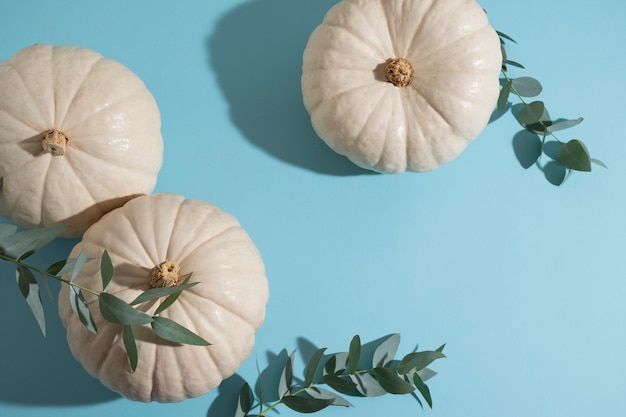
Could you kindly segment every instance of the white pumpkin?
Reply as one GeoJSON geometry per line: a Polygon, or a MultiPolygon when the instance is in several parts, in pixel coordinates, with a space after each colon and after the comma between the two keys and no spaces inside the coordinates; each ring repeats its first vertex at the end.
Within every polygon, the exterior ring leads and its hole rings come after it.
{"type": "Polygon", "coordinates": [[[303,101],[318,135],[335,151],[346,156],[357,165],[380,172],[429,171],[455,158],[485,127],[495,106],[499,92],[499,75],[502,59],[499,38],[488,22],[485,12],[474,0],[343,0],[331,8],[320,25],[311,34],[303,55],[302,82],[303,101]]]}
{"type": "Polygon", "coordinates": [[[64,236],[78,236],[105,213],[138,195],[152,192],[163,157],[160,114],[154,99],[142,81],[126,67],[89,49],[66,46],[54,46],[38,44],[20,50],[10,59],[0,63],[0,175],[2,186],[0,190],[0,215],[26,227],[66,225],[70,227],[64,236]]]}
{"type": "MultiPolygon", "coordinates": [[[[176,302],[159,314],[187,328],[209,342],[211,346],[197,346],[172,343],[159,338],[147,325],[132,326],[137,340],[138,366],[132,373],[122,339],[122,325],[110,323],[101,317],[96,296],[84,293],[99,333],[93,334],[79,321],[69,304],[67,284],[62,286],[58,302],[61,320],[67,328],[67,339],[72,353],[88,372],[113,390],[132,400],[174,402],[201,395],[218,386],[223,379],[233,374],[252,351],[256,331],[264,320],[268,289],[262,258],[250,238],[235,218],[211,204],[173,194],[156,194],[135,198],[122,207],[109,213],[87,230],[81,242],[76,245],[69,257],[77,257],[85,247],[89,257],[99,260],[106,249],[115,268],[115,274],[106,291],[128,302],[153,286],[165,286],[166,279],[155,279],[164,262],[178,272],[176,279],[168,278],[170,286],[192,273],[191,281],[200,283],[183,291],[176,302]]],[[[102,289],[99,261],[87,262],[75,282],[93,289],[102,289]]],[[[140,310],[153,314],[161,300],[137,305],[140,310]]]]}

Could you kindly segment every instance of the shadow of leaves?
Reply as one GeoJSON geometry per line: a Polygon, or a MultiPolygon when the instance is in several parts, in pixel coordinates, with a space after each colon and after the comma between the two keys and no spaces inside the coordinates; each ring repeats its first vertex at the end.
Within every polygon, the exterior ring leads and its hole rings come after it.
{"type": "Polygon", "coordinates": [[[251,143],[282,161],[319,173],[338,176],[347,176],[374,173],[354,165],[346,158],[333,152],[315,133],[303,104],[300,84],[302,57],[309,36],[336,0],[253,0],[239,6],[224,15],[217,23],[207,40],[209,63],[216,74],[221,89],[230,106],[230,115],[234,123],[251,143]],[[283,16],[292,16],[288,20],[283,16]]]}

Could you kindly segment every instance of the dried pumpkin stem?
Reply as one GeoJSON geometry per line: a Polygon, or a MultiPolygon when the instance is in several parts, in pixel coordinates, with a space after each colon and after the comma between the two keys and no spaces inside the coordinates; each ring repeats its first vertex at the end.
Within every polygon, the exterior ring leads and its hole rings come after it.
{"type": "Polygon", "coordinates": [[[399,87],[404,87],[410,85],[413,79],[413,75],[414,73],[413,68],[409,61],[403,58],[396,58],[387,60],[385,68],[385,75],[388,81],[399,87]]]}
{"type": "Polygon", "coordinates": [[[42,145],[44,152],[49,153],[54,156],[61,156],[65,153],[67,146],[68,140],[67,136],[63,133],[59,131],[53,129],[45,133],[42,140],[42,145]]]}
{"type": "Polygon", "coordinates": [[[160,288],[176,286],[179,282],[179,276],[180,266],[175,262],[167,260],[155,266],[149,273],[149,280],[151,288],[160,288]]]}

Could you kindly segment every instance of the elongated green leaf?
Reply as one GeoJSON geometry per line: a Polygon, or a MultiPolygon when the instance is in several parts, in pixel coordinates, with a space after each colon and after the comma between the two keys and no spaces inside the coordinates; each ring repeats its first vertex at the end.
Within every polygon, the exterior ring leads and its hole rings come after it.
{"type": "Polygon", "coordinates": [[[380,396],[387,394],[387,393],[381,386],[379,382],[372,374],[366,373],[362,373],[360,374],[355,374],[350,376],[351,380],[356,384],[356,388],[358,392],[365,396],[369,397],[373,397],[380,396]]]}
{"type": "Polygon", "coordinates": [[[413,381],[417,389],[423,397],[431,409],[432,409],[432,399],[429,388],[420,377],[417,372],[413,376],[413,381]]]}
{"type": "Polygon", "coordinates": [[[500,92],[497,103],[497,109],[499,110],[503,110],[506,106],[510,93],[512,84],[511,80],[507,80],[500,90],[500,92]]]}
{"type": "Polygon", "coordinates": [[[596,164],[604,168],[608,169],[607,165],[603,162],[600,160],[593,158],[591,158],[591,162],[596,164]]]}
{"type": "Polygon", "coordinates": [[[11,234],[0,241],[0,253],[15,259],[21,258],[28,254],[32,254],[40,248],[53,240],[65,231],[68,227],[62,226],[57,227],[31,229],[11,234]]]}
{"type": "Polygon", "coordinates": [[[320,361],[323,355],[327,348],[321,348],[314,352],[308,363],[305,372],[304,388],[309,387],[313,381],[320,361]]]}
{"type": "Polygon", "coordinates": [[[103,290],[104,292],[112,279],[114,275],[114,268],[111,260],[107,250],[104,250],[101,259],[101,263],[100,267],[103,290]]]}
{"type": "Polygon", "coordinates": [[[397,352],[399,346],[400,340],[400,334],[395,333],[391,335],[380,344],[375,350],[373,355],[372,364],[373,367],[382,367],[386,366],[393,361],[397,352]]]}
{"type": "Polygon", "coordinates": [[[82,249],[80,253],[76,260],[76,261],[73,266],[70,281],[74,281],[78,276],[82,270],[82,269],[88,260],[87,256],[87,252],[86,249],[82,249]]]}
{"type": "Polygon", "coordinates": [[[436,359],[445,358],[445,356],[442,352],[438,351],[424,351],[420,352],[414,352],[407,355],[402,359],[398,365],[397,369],[398,373],[402,374],[406,374],[413,370],[417,370],[417,371],[426,367],[436,359]]]}
{"type": "Polygon", "coordinates": [[[500,31],[496,31],[496,32],[500,38],[502,38],[508,40],[512,42],[517,43],[515,40],[508,35],[500,31]]]}
{"type": "MultiPolygon", "coordinates": [[[[62,267],[55,275],[59,277],[61,277],[69,273],[71,273],[77,260],[76,258],[71,258],[66,260],[62,267]]],[[[58,263],[59,263],[63,261],[59,261],[58,263]]],[[[57,263],[56,263],[52,265],[56,265],[57,263]]]]}
{"type": "Polygon", "coordinates": [[[130,303],[130,305],[135,305],[151,300],[179,293],[198,284],[200,282],[196,282],[192,283],[182,284],[176,286],[160,288],[152,288],[146,291],[141,294],[130,303]]]}
{"type": "Polygon", "coordinates": [[[253,393],[248,383],[244,383],[242,387],[239,392],[237,405],[234,417],[245,417],[252,407],[254,399],[253,393]]]}
{"type": "Polygon", "coordinates": [[[323,382],[335,390],[341,393],[346,394],[352,392],[356,388],[356,384],[352,381],[338,376],[333,374],[328,374],[323,377],[323,382]]]}
{"type": "Polygon", "coordinates": [[[293,383],[293,369],[295,354],[295,349],[286,362],[281,373],[279,382],[278,391],[279,398],[281,398],[288,394],[292,387],[293,383]]]}
{"type": "Polygon", "coordinates": [[[17,226],[9,224],[0,224],[0,247],[2,247],[1,243],[3,239],[16,233],[17,231],[17,226]]]}
{"type": "Polygon", "coordinates": [[[44,337],[46,334],[46,328],[45,317],[40,294],[38,283],[31,271],[22,265],[17,265],[16,278],[18,286],[23,296],[31,310],[36,320],[44,337]]]}
{"type": "Polygon", "coordinates": [[[191,345],[202,346],[207,346],[211,344],[194,333],[177,323],[169,319],[155,316],[151,324],[153,331],[162,338],[173,342],[191,345]]]}
{"type": "Polygon", "coordinates": [[[331,355],[333,356],[329,357],[324,366],[325,373],[330,374],[335,374],[343,372],[347,368],[348,358],[348,352],[341,352],[331,355]]]}
{"type": "Polygon", "coordinates": [[[504,61],[506,65],[510,65],[518,68],[525,69],[525,67],[521,64],[515,61],[509,60],[507,59],[504,61]]]}
{"type": "MultiPolygon", "coordinates": [[[[155,312],[155,316],[159,314],[172,305],[178,298],[182,292],[174,292],[165,299],[157,308],[155,312]]],[[[187,285],[192,275],[191,272],[177,287],[183,287],[187,285]]]]}
{"type": "Polygon", "coordinates": [[[419,375],[422,381],[426,381],[437,375],[437,372],[436,372],[429,368],[425,368],[418,371],[417,372],[419,375]]]}
{"type": "Polygon", "coordinates": [[[338,406],[352,407],[353,405],[349,401],[342,397],[330,391],[314,386],[314,387],[305,388],[305,392],[314,398],[321,399],[332,400],[331,405],[338,406]]]}
{"type": "Polygon", "coordinates": [[[371,371],[381,386],[386,392],[393,394],[406,394],[414,391],[415,387],[400,377],[396,371],[389,368],[375,368],[371,371]]]}
{"type": "Polygon", "coordinates": [[[125,324],[129,325],[136,324],[145,324],[153,322],[153,318],[147,314],[135,309],[124,301],[113,295],[108,293],[101,293],[99,296],[99,307],[103,318],[112,323],[125,324]]]}
{"type": "Polygon", "coordinates": [[[542,87],[539,81],[531,77],[518,77],[520,78],[513,79],[512,82],[511,90],[523,97],[535,97],[539,95],[542,91],[542,87]]]}
{"type": "Polygon", "coordinates": [[[566,119],[557,120],[552,123],[548,126],[548,131],[550,132],[554,132],[567,129],[577,125],[581,123],[584,119],[582,117],[578,117],[580,118],[570,120],[566,119]]]}
{"type": "Polygon", "coordinates": [[[355,335],[352,339],[350,344],[348,358],[348,373],[351,374],[355,373],[357,370],[361,355],[361,343],[359,335],[355,335]]]}
{"type": "Polygon", "coordinates": [[[282,400],[285,405],[291,409],[297,412],[302,413],[313,413],[321,410],[327,407],[332,404],[333,400],[331,399],[321,399],[309,397],[299,396],[285,396],[282,400]]]}
{"type": "Polygon", "coordinates": [[[544,116],[545,106],[542,101],[534,101],[522,107],[520,111],[516,115],[517,120],[524,126],[532,125],[542,121],[544,116]]]}
{"type": "Polygon", "coordinates": [[[43,285],[45,293],[48,298],[48,299],[53,300],[54,298],[48,282],[47,277],[45,274],[41,274],[41,281],[43,285]]]}
{"type": "Polygon", "coordinates": [[[138,353],[135,339],[131,325],[123,325],[123,340],[125,348],[129,361],[130,367],[133,372],[136,370],[138,362],[138,353]]]}
{"type": "Polygon", "coordinates": [[[52,264],[46,269],[46,273],[51,274],[49,275],[57,276],[63,269],[67,262],[68,261],[64,259],[56,262],[52,264]]]}
{"type": "Polygon", "coordinates": [[[557,158],[558,162],[565,167],[573,170],[587,172],[591,171],[591,159],[588,151],[584,144],[579,140],[573,139],[562,146],[558,153],[557,158]]]}
{"type": "Polygon", "coordinates": [[[89,331],[93,333],[97,333],[97,328],[90,310],[80,289],[74,286],[75,285],[70,285],[69,295],[69,299],[70,305],[72,309],[81,322],[89,331]]]}

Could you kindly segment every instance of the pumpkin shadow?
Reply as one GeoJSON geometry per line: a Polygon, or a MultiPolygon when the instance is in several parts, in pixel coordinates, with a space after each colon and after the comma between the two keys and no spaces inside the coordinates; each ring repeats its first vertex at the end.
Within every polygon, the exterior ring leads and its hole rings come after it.
{"type": "Polygon", "coordinates": [[[338,0],[252,0],[229,11],[216,23],[206,42],[209,58],[209,64],[216,74],[219,85],[230,106],[230,118],[251,143],[284,162],[318,173],[339,176],[348,176],[375,173],[352,164],[347,158],[332,151],[315,133],[303,104],[300,84],[302,57],[309,35],[322,20],[325,14],[338,0]]]}
{"type": "MultiPolygon", "coordinates": [[[[66,340],[66,331],[60,320],[57,310],[57,296],[60,285],[56,282],[49,282],[54,299],[49,299],[42,287],[42,297],[46,322],[46,338],[42,335],[31,312],[23,298],[14,280],[7,278],[15,275],[14,265],[3,261],[0,265],[0,294],[2,338],[0,345],[0,402],[33,406],[64,406],[102,403],[120,398],[118,394],[105,387],[96,379],[90,376],[72,356],[66,340]]],[[[29,264],[41,267],[46,267],[54,262],[67,257],[76,241],[69,239],[57,239],[53,245],[49,245],[41,249],[28,260],[29,264]]],[[[0,222],[7,223],[1,217],[0,222]]]]}

